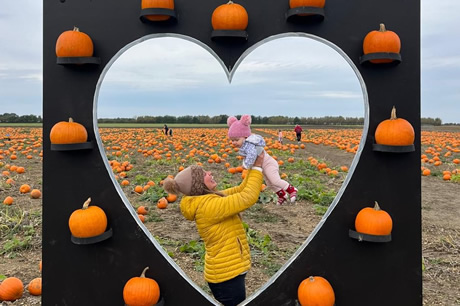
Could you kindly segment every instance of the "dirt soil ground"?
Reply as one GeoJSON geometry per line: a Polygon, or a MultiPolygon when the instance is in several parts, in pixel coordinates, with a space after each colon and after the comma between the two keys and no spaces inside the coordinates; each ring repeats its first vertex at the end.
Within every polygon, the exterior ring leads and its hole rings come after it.
{"type": "MultiPolygon", "coordinates": [[[[460,305],[460,185],[456,183],[446,182],[438,177],[422,177],[422,240],[424,269],[423,274],[423,305],[460,305]]],[[[279,262],[274,268],[279,267],[307,237],[321,217],[315,211],[312,204],[305,201],[300,201],[295,205],[277,206],[273,204],[265,204],[262,211],[245,212],[243,219],[259,232],[268,234],[278,249],[272,252],[279,262]],[[277,222],[259,222],[262,215],[277,222]]],[[[38,267],[41,257],[41,226],[36,226],[34,237],[28,249],[15,253],[14,256],[6,255],[0,258],[0,275],[15,276],[23,280],[25,285],[34,278],[41,275],[38,267]]],[[[184,220],[177,204],[170,204],[167,210],[158,210],[158,215],[164,222],[150,222],[145,224],[155,236],[162,232],[161,238],[168,241],[198,240],[199,237],[193,223],[184,220]]],[[[308,145],[303,154],[323,159],[330,165],[350,165],[354,155],[334,148],[317,145],[308,145]]],[[[178,246],[168,245],[167,249],[175,254],[174,260],[198,285],[207,290],[202,274],[194,268],[195,259],[183,253],[177,251],[178,246]]],[[[270,278],[266,273],[267,266],[254,265],[247,277],[247,292],[249,296],[270,278]]],[[[28,213],[24,216],[27,222],[35,222],[29,215],[41,212],[41,200],[32,200],[18,197],[17,204],[28,213]]],[[[27,178],[41,185],[41,161],[35,161],[27,165],[27,178]]],[[[30,306],[41,305],[40,297],[35,297],[26,292],[22,298],[14,302],[4,302],[0,305],[25,305],[30,306]]],[[[0,187],[0,199],[4,198],[7,191],[0,187]]],[[[134,194],[126,194],[131,201],[135,201],[134,194]]],[[[255,252],[254,256],[264,256],[255,252]]]]}

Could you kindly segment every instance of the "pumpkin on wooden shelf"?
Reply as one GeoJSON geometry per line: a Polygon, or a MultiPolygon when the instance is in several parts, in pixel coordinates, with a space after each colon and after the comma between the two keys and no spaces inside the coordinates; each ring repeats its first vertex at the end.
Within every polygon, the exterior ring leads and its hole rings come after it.
{"type": "Polygon", "coordinates": [[[105,212],[101,208],[97,206],[93,206],[89,207],[90,201],[91,203],[91,198],[88,198],[84,203],[82,208],[74,211],[71,215],[69,219],[69,227],[71,232],[74,237],[81,238],[85,238],[94,237],[100,235],[104,233],[107,227],[107,218],[105,212]]]}
{"type": "MultiPolygon", "coordinates": [[[[289,6],[291,9],[301,7],[307,7],[324,8],[325,6],[325,0],[290,0],[289,2],[289,6]]],[[[302,13],[300,14],[296,14],[299,16],[310,16],[314,14],[309,13],[302,13]]]]}
{"type": "Polygon", "coordinates": [[[377,144],[393,146],[402,146],[413,145],[415,137],[415,133],[413,128],[411,124],[406,120],[401,118],[396,118],[396,109],[393,105],[390,118],[383,121],[377,126],[375,133],[375,140],[377,144]]]}
{"type": "Polygon", "coordinates": [[[15,277],[8,277],[1,282],[0,287],[0,301],[14,301],[22,297],[24,289],[24,288],[23,284],[21,280],[15,277]]]}
{"type": "Polygon", "coordinates": [[[211,23],[214,30],[238,30],[243,31],[247,28],[248,24],[248,15],[246,9],[241,5],[233,2],[231,0],[227,3],[219,6],[213,11],[211,23]]]}
{"type": "Polygon", "coordinates": [[[56,45],[56,55],[59,57],[92,57],[94,48],[93,43],[90,37],[85,33],[80,31],[78,27],[74,27],[73,30],[66,31],[60,34],[57,40],[56,45]]]}
{"type": "Polygon", "coordinates": [[[313,7],[324,8],[326,0],[290,0],[289,3],[290,8],[305,7],[313,7]]]}
{"type": "MultiPolygon", "coordinates": [[[[174,0],[142,0],[141,3],[141,9],[158,8],[174,10],[174,0]]],[[[164,21],[168,20],[172,17],[171,16],[165,15],[146,15],[145,18],[151,21],[164,21]]]]}
{"type": "Polygon", "coordinates": [[[42,294],[42,278],[38,277],[30,281],[30,282],[28,285],[28,290],[31,295],[38,296],[42,294]]]}
{"type": "Polygon", "coordinates": [[[87,141],[88,135],[85,127],[81,123],[74,122],[71,117],[67,122],[63,121],[56,123],[52,128],[50,132],[50,140],[52,144],[66,144],[79,143],[83,143],[87,141]]]}
{"type": "Polygon", "coordinates": [[[365,234],[374,235],[390,235],[391,233],[393,224],[391,216],[385,211],[380,209],[377,200],[373,208],[369,207],[363,208],[357,215],[355,221],[355,228],[357,232],[365,234]]]}
{"type": "MultiPolygon", "coordinates": [[[[368,33],[365,37],[363,43],[363,50],[364,54],[377,53],[400,53],[401,45],[400,38],[395,32],[386,30],[385,25],[381,22],[379,31],[374,30],[368,33]]],[[[393,61],[392,59],[373,59],[369,62],[376,63],[389,63],[393,61]]]]}
{"type": "Polygon", "coordinates": [[[311,276],[306,279],[302,281],[298,288],[298,300],[301,306],[314,306],[318,305],[325,306],[333,306],[335,302],[335,295],[332,287],[328,281],[324,278],[320,276],[311,276]]]}
{"type": "Polygon", "coordinates": [[[129,280],[125,285],[123,291],[123,298],[126,305],[131,306],[154,305],[158,302],[160,295],[160,289],[158,283],[153,279],[145,277],[145,274],[149,267],[146,267],[143,271],[140,277],[134,277],[129,280]]]}

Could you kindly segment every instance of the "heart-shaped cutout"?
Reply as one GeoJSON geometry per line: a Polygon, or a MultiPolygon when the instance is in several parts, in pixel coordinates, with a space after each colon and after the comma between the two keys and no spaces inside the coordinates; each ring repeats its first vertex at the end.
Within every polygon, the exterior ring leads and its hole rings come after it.
{"type": "Polygon", "coordinates": [[[253,266],[246,278],[247,293],[252,294],[263,285],[292,258],[307,239],[347,180],[346,176],[356,152],[362,134],[362,129],[306,129],[304,124],[302,148],[295,138],[293,121],[304,123],[303,118],[331,116],[347,118],[362,117],[367,111],[363,98],[363,82],[345,54],[328,42],[320,42],[307,35],[296,37],[281,36],[263,41],[244,54],[230,73],[211,50],[199,42],[175,38],[146,37],[127,46],[117,54],[101,75],[96,95],[99,120],[106,118],[126,118],[155,116],[173,130],[172,136],[164,135],[162,127],[137,129],[100,129],[99,133],[108,158],[108,164],[127,206],[133,206],[133,211],[141,206],[150,207],[144,225],[182,270],[206,292],[210,294],[202,273],[204,248],[194,224],[182,217],[177,199],[165,209],[157,209],[157,202],[164,194],[159,184],[168,175],[175,175],[180,167],[199,162],[212,171],[221,188],[237,185],[242,180],[239,174],[229,174],[225,163],[229,162],[231,169],[240,163],[228,142],[225,127],[202,129],[178,128],[170,124],[175,117],[208,123],[225,123],[225,117],[220,115],[255,114],[260,122],[280,124],[281,128],[253,128],[253,132],[264,136],[272,153],[285,163],[279,169],[299,189],[298,204],[276,205],[277,196],[271,191],[263,191],[257,204],[244,213],[244,222],[248,225],[247,232],[252,252],[253,266]],[[278,129],[282,130],[285,148],[276,145],[278,138],[278,129]],[[283,120],[279,115],[293,118],[289,126],[283,120]],[[217,162],[213,155],[217,155],[224,162],[217,162]],[[123,180],[129,181],[129,185],[123,186],[123,180]]]}

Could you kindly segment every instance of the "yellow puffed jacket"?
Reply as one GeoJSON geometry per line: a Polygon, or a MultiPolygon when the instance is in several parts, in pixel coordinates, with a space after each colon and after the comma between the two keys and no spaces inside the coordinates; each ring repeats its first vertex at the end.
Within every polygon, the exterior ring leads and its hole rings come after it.
{"type": "Polygon", "coordinates": [[[249,246],[239,213],[256,203],[258,199],[261,187],[263,176],[261,172],[257,170],[250,170],[243,181],[239,186],[234,187],[221,191],[227,196],[223,197],[215,194],[209,194],[198,196],[184,196],[180,203],[181,210],[186,219],[191,220],[195,220],[198,231],[205,244],[206,251],[205,258],[205,267],[204,276],[206,281],[212,283],[220,283],[231,279],[249,270],[251,263],[249,246]]]}

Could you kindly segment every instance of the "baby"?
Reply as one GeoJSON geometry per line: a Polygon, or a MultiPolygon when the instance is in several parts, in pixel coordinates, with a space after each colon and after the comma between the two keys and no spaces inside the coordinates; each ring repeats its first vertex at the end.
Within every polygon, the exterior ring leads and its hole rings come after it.
{"type": "Polygon", "coordinates": [[[268,187],[278,195],[277,205],[282,205],[289,198],[291,203],[295,202],[298,190],[286,181],[282,179],[279,174],[279,166],[276,160],[268,154],[264,151],[265,142],[262,136],[256,134],[252,134],[250,129],[251,119],[251,115],[243,115],[240,120],[232,116],[227,119],[227,123],[229,127],[228,136],[234,146],[239,148],[239,155],[244,156],[243,163],[243,168],[250,169],[253,165],[258,155],[264,152],[264,158],[262,166],[265,181],[268,187]]]}

